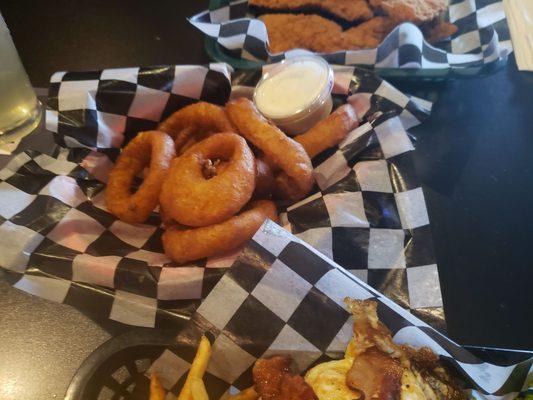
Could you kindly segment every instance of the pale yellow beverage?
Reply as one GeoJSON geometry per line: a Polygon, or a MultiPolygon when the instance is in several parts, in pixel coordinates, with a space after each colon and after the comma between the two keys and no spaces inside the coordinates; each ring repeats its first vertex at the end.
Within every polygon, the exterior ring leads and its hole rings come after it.
{"type": "Polygon", "coordinates": [[[39,103],[28,79],[27,75],[21,62],[4,19],[0,16],[0,137],[4,137],[8,134],[11,135],[22,136],[31,132],[39,123],[41,112],[39,103]]]}

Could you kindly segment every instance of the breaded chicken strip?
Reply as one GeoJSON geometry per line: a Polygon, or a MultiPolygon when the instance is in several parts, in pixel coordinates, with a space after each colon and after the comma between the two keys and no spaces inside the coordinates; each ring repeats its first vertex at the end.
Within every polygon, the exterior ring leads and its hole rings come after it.
{"type": "Polygon", "coordinates": [[[378,46],[387,35],[392,31],[396,24],[390,17],[379,17],[375,17],[355,27],[349,29],[343,32],[343,36],[344,48],[348,50],[367,48],[374,48],[378,46]]]}
{"type": "Polygon", "coordinates": [[[342,50],[344,46],[342,32],[342,28],[334,22],[316,15],[290,14],[266,14],[258,18],[265,23],[268,34],[270,52],[275,53],[284,52],[291,49],[300,48],[306,49],[317,52],[332,52],[342,50]]]}
{"type": "Polygon", "coordinates": [[[386,14],[397,22],[407,22],[420,23],[430,21],[445,11],[448,6],[448,0],[369,0],[372,7],[380,9],[386,14]]]}
{"type": "Polygon", "coordinates": [[[367,20],[373,17],[373,13],[366,0],[250,0],[248,4],[255,6],[262,7],[274,10],[302,10],[306,8],[314,8],[328,12],[347,21],[352,22],[359,20],[367,20]]]}
{"type": "Polygon", "coordinates": [[[302,48],[317,52],[327,53],[336,51],[369,48],[375,48],[395,26],[395,22],[389,17],[375,17],[357,26],[343,32],[341,27],[336,23],[316,15],[290,14],[267,14],[258,18],[265,23],[268,32],[270,51],[274,53],[283,52],[296,48],[302,48]]]}

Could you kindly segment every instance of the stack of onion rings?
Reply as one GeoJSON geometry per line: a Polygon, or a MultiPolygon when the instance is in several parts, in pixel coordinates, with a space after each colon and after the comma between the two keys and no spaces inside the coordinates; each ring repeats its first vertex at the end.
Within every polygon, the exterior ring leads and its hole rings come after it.
{"type": "Polygon", "coordinates": [[[343,140],[358,124],[357,116],[351,105],[341,106],[327,118],[305,133],[292,139],[262,117],[250,100],[240,97],[229,102],[224,108],[201,101],[177,111],[159,125],[159,131],[141,132],[125,147],[110,175],[105,199],[109,211],[122,220],[133,223],[143,223],[158,205],[164,229],[162,240],[165,251],[172,260],[182,263],[216,255],[236,248],[248,241],[267,218],[277,220],[276,206],[269,198],[274,196],[281,200],[294,202],[308,195],[314,183],[310,158],[343,140]],[[135,194],[130,190],[134,179],[143,169],[148,169],[143,182],[135,194]]]}

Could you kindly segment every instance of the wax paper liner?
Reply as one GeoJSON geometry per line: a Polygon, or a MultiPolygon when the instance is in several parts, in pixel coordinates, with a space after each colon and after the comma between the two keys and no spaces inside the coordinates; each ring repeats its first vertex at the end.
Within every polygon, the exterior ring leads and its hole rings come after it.
{"type": "MultiPolygon", "coordinates": [[[[118,220],[107,211],[104,202],[105,182],[118,152],[137,132],[155,128],[159,121],[183,106],[201,99],[223,105],[231,95],[230,70],[224,63],[205,66],[166,66],[82,72],[55,73],[51,79],[47,115],[47,127],[61,146],[52,156],[30,151],[17,155],[0,173],[0,265],[9,272],[8,277],[15,287],[44,298],[72,305],[82,311],[128,324],[151,327],[173,326],[176,318],[187,318],[238,256],[239,250],[212,259],[176,266],[162,253],[160,220],[156,211],[145,224],[131,225],[118,220]]],[[[430,103],[404,95],[369,71],[335,66],[335,104],[351,101],[364,121],[341,144],[313,158],[317,186],[309,198],[279,212],[285,227],[400,304],[436,324],[443,323],[442,302],[425,201],[411,159],[413,145],[405,130],[419,123],[429,114],[430,103]]],[[[250,87],[234,87],[234,95],[249,92],[250,87]]]]}
{"type": "Polygon", "coordinates": [[[299,373],[321,362],[341,357],[352,334],[353,320],[344,307],[343,298],[373,299],[378,302],[378,317],[391,330],[395,343],[430,347],[446,363],[459,373],[477,398],[513,398],[522,388],[528,375],[533,376],[531,366],[533,358],[516,365],[499,366],[483,362],[363,282],[307,244],[268,220],[203,302],[185,328],[176,339],[176,344],[166,350],[152,365],[150,372],[156,373],[166,388],[172,392],[167,398],[174,398],[182,386],[194,354],[194,350],[202,333],[207,335],[213,343],[212,355],[204,380],[211,399],[221,398],[228,391],[250,387],[252,383],[252,367],[257,358],[280,354],[292,356],[299,373]]]}
{"type": "MultiPolygon", "coordinates": [[[[445,19],[455,24],[459,31],[450,39],[441,43],[436,48],[425,41],[422,33],[418,27],[410,23],[404,23],[396,27],[375,49],[349,50],[320,54],[332,63],[343,65],[366,65],[378,68],[401,68],[452,69],[480,67],[498,60],[505,59],[512,50],[511,40],[503,8],[503,2],[496,0],[451,0],[445,19]]],[[[205,34],[213,38],[233,57],[256,61],[274,62],[297,54],[301,54],[301,50],[293,50],[283,53],[273,54],[268,52],[268,35],[264,23],[248,14],[248,2],[241,0],[225,0],[218,2],[214,2],[217,6],[191,17],[190,22],[205,34]]]]}

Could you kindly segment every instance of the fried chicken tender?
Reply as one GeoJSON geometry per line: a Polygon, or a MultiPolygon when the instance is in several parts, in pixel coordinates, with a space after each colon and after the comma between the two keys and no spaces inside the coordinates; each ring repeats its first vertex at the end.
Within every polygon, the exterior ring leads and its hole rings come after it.
{"type": "Polygon", "coordinates": [[[270,52],[275,53],[283,52],[297,48],[302,48],[317,52],[331,52],[343,50],[343,43],[342,30],[341,26],[334,22],[317,15],[291,14],[266,14],[258,18],[264,22],[268,33],[270,52]]]}
{"type": "Polygon", "coordinates": [[[343,32],[341,26],[332,21],[316,15],[292,14],[267,14],[258,18],[265,23],[269,38],[270,51],[274,53],[283,52],[296,48],[302,48],[317,52],[327,53],[336,51],[369,48],[375,48],[395,26],[395,22],[389,17],[375,17],[357,26],[343,32]]]}
{"type": "Polygon", "coordinates": [[[448,22],[436,21],[434,17],[446,8],[447,0],[370,0],[372,4],[380,7],[387,12],[389,16],[376,16],[343,32],[341,25],[317,15],[291,14],[266,14],[259,17],[265,24],[268,33],[270,50],[274,54],[297,48],[301,48],[320,53],[328,53],[345,50],[353,50],[371,48],[376,48],[399,23],[409,21],[420,24],[425,36],[430,43],[435,43],[454,34],[457,30],[456,26],[448,22]]]}
{"type": "Polygon", "coordinates": [[[405,22],[412,22],[416,24],[429,21],[439,16],[448,6],[448,0],[369,0],[371,6],[382,11],[398,23],[405,22]]]}
{"type": "Polygon", "coordinates": [[[273,10],[290,10],[301,11],[305,9],[315,9],[322,10],[350,22],[361,20],[369,20],[374,15],[366,0],[250,0],[248,4],[255,6],[267,8],[273,10]]]}
{"type": "Polygon", "coordinates": [[[379,16],[354,27],[343,32],[343,36],[344,48],[348,50],[367,48],[376,48],[388,34],[392,31],[396,24],[395,21],[388,17],[379,16]]]}

